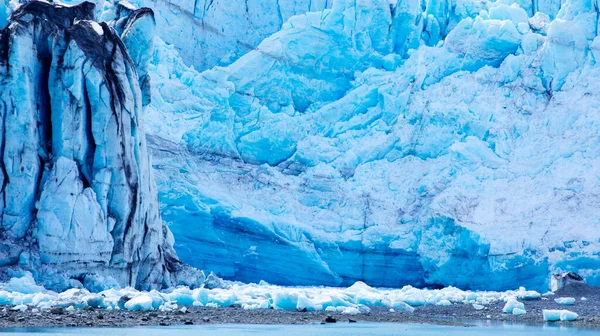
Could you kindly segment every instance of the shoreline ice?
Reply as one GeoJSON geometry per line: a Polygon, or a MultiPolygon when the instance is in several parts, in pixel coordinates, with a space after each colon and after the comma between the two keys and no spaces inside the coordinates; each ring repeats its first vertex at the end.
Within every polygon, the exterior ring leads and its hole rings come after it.
{"type": "Polygon", "coordinates": [[[96,293],[80,288],[74,288],[61,293],[54,292],[37,285],[30,274],[26,274],[23,278],[12,278],[9,282],[0,284],[0,305],[15,305],[14,309],[29,309],[48,310],[54,307],[61,307],[69,309],[82,309],[89,307],[111,310],[146,311],[154,310],[163,311],[173,311],[197,306],[216,307],[225,307],[238,306],[247,310],[271,308],[292,311],[334,311],[345,314],[357,314],[370,312],[370,307],[388,307],[397,311],[414,312],[414,307],[429,305],[466,304],[485,306],[493,303],[504,302],[515,304],[516,300],[525,300],[538,299],[542,296],[537,291],[529,291],[522,287],[516,290],[502,292],[486,291],[466,291],[452,287],[440,289],[420,289],[409,286],[397,289],[373,288],[360,281],[347,288],[325,287],[290,287],[271,285],[264,282],[260,284],[248,284],[228,282],[221,288],[202,288],[192,289],[182,286],[161,291],[141,291],[128,287],[120,289],[113,288],[96,293]]]}

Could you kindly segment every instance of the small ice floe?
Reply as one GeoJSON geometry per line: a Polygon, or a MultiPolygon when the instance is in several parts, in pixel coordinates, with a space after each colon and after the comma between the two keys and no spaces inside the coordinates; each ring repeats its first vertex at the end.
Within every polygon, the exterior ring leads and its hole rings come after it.
{"type": "Polygon", "coordinates": [[[554,301],[559,304],[562,305],[573,305],[576,301],[576,299],[572,297],[562,297],[560,298],[556,298],[554,301]]]}
{"type": "Polygon", "coordinates": [[[388,310],[392,313],[393,313],[396,311],[392,308],[388,310]]]}
{"type": "Polygon", "coordinates": [[[478,304],[473,304],[473,307],[474,309],[479,311],[480,310],[486,309],[485,308],[485,306],[478,304]]]}
{"type": "Polygon", "coordinates": [[[506,313],[513,313],[513,310],[516,308],[523,310],[525,310],[525,308],[524,304],[518,301],[514,298],[509,298],[506,303],[503,309],[503,312],[506,313]]]}
{"type": "Polygon", "coordinates": [[[589,300],[585,297],[581,297],[580,301],[581,300],[582,301],[586,301],[589,300]]]}
{"type": "Polygon", "coordinates": [[[75,307],[71,305],[72,306],[67,307],[65,310],[70,312],[75,311],[75,307]]]}
{"type": "Polygon", "coordinates": [[[573,321],[577,319],[578,318],[578,314],[567,310],[543,310],[543,317],[544,321],[573,321]]]}

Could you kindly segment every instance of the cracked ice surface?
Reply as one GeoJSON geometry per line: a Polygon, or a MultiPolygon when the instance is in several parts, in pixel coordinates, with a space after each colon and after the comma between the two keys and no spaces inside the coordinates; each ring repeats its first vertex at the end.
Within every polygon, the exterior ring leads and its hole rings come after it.
{"type": "Polygon", "coordinates": [[[175,48],[158,41],[149,70],[155,88],[148,111],[149,145],[152,149],[162,214],[177,238],[175,248],[184,261],[230,279],[302,285],[316,284],[349,285],[360,279],[374,286],[447,285],[478,289],[506,289],[520,285],[544,290],[551,271],[572,270],[581,273],[589,283],[599,283],[600,221],[596,211],[600,205],[599,154],[600,98],[596,89],[600,74],[597,8],[589,1],[398,1],[335,1],[328,10],[291,17],[282,29],[228,67],[217,67],[200,73],[184,65],[175,48]]]}

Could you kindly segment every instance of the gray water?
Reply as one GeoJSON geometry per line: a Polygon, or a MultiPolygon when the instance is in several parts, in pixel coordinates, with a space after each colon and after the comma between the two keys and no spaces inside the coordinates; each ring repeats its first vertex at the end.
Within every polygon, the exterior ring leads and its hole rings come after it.
{"type": "Polygon", "coordinates": [[[78,328],[16,329],[0,330],[2,335],[37,335],[41,336],[60,335],[84,335],[88,336],[99,335],[124,336],[170,336],[193,335],[228,336],[238,335],[247,336],[261,335],[271,336],[275,335],[296,336],[377,336],[400,335],[420,336],[439,335],[449,336],[482,335],[536,336],[561,335],[565,336],[600,335],[600,330],[589,330],[547,325],[543,326],[533,326],[493,323],[480,325],[473,327],[456,327],[415,324],[375,323],[354,323],[352,324],[303,325],[277,325],[273,326],[259,325],[213,325],[191,326],[153,327],[114,328],[78,328]]]}

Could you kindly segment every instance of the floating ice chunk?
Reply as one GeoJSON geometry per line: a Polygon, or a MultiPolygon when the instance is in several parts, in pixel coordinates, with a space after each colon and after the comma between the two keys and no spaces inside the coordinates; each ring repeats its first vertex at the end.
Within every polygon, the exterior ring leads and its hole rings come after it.
{"type": "Polygon", "coordinates": [[[544,321],[572,321],[577,319],[578,318],[578,314],[567,310],[543,310],[543,317],[544,321]]]}
{"type": "Polygon", "coordinates": [[[330,312],[337,312],[337,308],[333,306],[327,306],[329,307],[325,308],[325,311],[330,312]]]}
{"type": "Polygon", "coordinates": [[[517,316],[521,315],[526,314],[526,310],[518,308],[514,308],[512,312],[513,315],[517,315],[517,316]]]}
{"type": "Polygon", "coordinates": [[[554,301],[559,304],[564,305],[573,305],[576,301],[576,299],[572,297],[562,297],[560,298],[556,298],[554,301]]]}
{"type": "Polygon", "coordinates": [[[524,304],[518,301],[514,298],[509,298],[506,303],[503,309],[503,312],[506,313],[513,313],[513,309],[518,308],[522,310],[525,310],[525,308],[524,304]]]}
{"type": "Polygon", "coordinates": [[[582,301],[586,301],[589,300],[585,297],[581,297],[580,301],[581,300],[582,301]]]}
{"type": "Polygon", "coordinates": [[[71,311],[75,311],[75,307],[71,305],[71,306],[68,307],[64,310],[71,312],[71,311]]]}
{"type": "Polygon", "coordinates": [[[217,308],[219,307],[216,303],[212,302],[208,303],[204,306],[211,308],[217,308]]]}
{"type": "Polygon", "coordinates": [[[192,305],[195,307],[202,307],[205,305],[202,302],[198,301],[194,301],[192,305]]]}
{"type": "Polygon", "coordinates": [[[133,311],[148,311],[153,309],[153,302],[152,298],[146,295],[142,295],[137,297],[133,298],[126,302],[124,306],[126,310],[133,311]]]}

